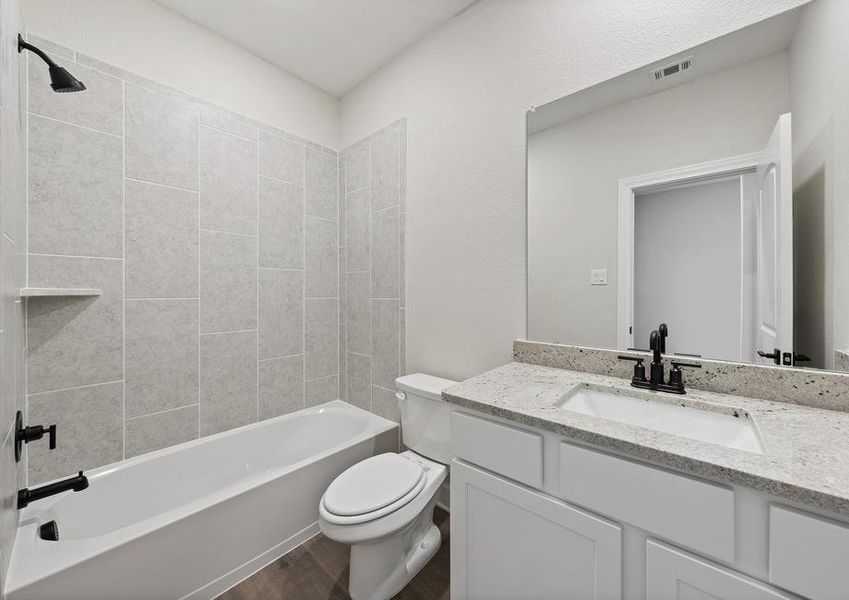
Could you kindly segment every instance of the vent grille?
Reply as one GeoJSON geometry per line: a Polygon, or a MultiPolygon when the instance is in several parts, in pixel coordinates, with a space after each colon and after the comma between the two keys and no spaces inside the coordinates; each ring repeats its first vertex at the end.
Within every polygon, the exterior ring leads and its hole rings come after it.
{"type": "Polygon", "coordinates": [[[650,76],[652,81],[660,81],[672,76],[674,76],[684,72],[692,68],[693,62],[693,56],[687,56],[677,61],[660,67],[651,71],[650,76]]]}

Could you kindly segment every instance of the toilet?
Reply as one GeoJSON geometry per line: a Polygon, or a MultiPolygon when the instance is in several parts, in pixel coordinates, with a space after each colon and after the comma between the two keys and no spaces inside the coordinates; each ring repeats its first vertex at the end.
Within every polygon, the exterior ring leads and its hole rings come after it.
{"type": "Polygon", "coordinates": [[[353,600],[385,600],[398,593],[437,552],[441,544],[440,530],[433,522],[433,511],[438,499],[440,489],[448,474],[450,405],[442,400],[441,391],[457,382],[424,374],[413,374],[396,379],[402,442],[409,449],[405,452],[380,454],[359,462],[342,473],[329,485],[320,502],[319,523],[322,533],[332,540],[351,545],[349,585],[349,593],[353,600]]]}

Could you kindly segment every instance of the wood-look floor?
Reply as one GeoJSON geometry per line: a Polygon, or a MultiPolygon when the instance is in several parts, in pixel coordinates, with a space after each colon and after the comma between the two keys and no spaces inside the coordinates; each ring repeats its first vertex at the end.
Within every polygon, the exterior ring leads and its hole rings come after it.
{"type": "MultiPolygon", "coordinates": [[[[218,600],[346,600],[350,598],[347,591],[349,564],[349,547],[335,542],[319,534],[218,597],[218,600]]],[[[449,516],[443,509],[435,508],[434,519],[442,534],[442,545],[439,551],[414,579],[396,596],[394,600],[448,600],[450,564],[448,536],[449,530],[449,516]]]]}

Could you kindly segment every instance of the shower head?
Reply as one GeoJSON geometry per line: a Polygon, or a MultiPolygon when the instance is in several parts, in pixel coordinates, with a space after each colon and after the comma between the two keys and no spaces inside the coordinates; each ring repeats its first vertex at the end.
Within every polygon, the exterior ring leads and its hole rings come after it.
{"type": "Polygon", "coordinates": [[[70,72],[56,64],[48,55],[38,48],[24,41],[23,37],[19,33],[18,40],[18,51],[19,53],[26,49],[31,51],[37,55],[48,65],[51,82],[51,88],[58,93],[76,92],[85,90],[86,86],[80,81],[73,76],[70,72]]]}
{"type": "Polygon", "coordinates": [[[51,82],[51,86],[54,91],[58,93],[64,93],[82,91],[86,89],[85,85],[64,68],[54,64],[49,67],[49,71],[51,82]]]}

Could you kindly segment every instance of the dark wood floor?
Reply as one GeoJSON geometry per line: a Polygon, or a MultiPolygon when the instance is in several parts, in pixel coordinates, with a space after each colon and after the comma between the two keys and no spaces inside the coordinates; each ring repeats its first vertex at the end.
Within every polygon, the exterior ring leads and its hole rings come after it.
{"type": "MultiPolygon", "coordinates": [[[[218,597],[219,600],[347,600],[349,547],[335,542],[320,534],[218,597]]],[[[436,555],[408,585],[396,596],[394,600],[448,600],[450,563],[448,538],[449,528],[449,514],[437,507],[433,519],[442,532],[442,546],[436,555]]]]}

